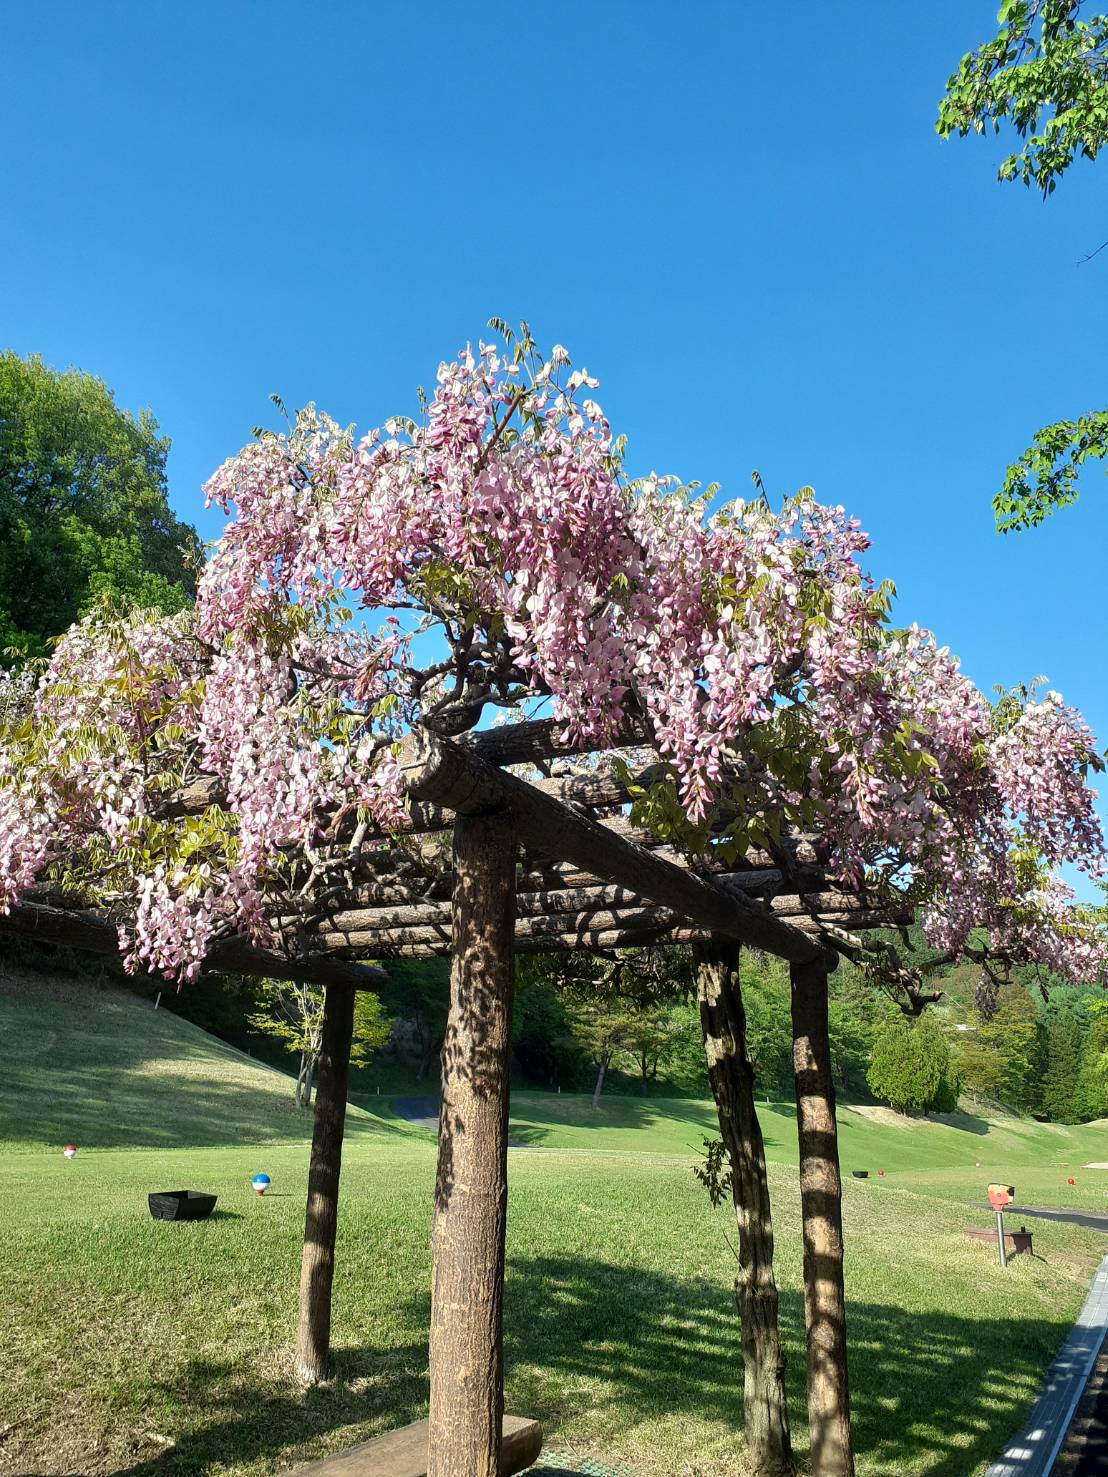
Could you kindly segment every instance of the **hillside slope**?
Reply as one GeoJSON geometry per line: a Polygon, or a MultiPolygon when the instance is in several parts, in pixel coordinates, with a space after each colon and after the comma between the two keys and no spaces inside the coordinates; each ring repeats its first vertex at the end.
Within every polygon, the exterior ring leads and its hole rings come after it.
{"type": "MultiPolygon", "coordinates": [[[[81,1148],[214,1146],[301,1140],[311,1136],[311,1115],[295,1108],[290,1077],[241,1053],[178,1016],[128,992],[61,974],[40,974],[0,964],[0,1038],[7,1062],[0,1076],[0,1149],[57,1149],[71,1142],[81,1148]]],[[[352,1106],[348,1122],[351,1133],[385,1126],[380,1120],[352,1106]]]]}
{"type": "MultiPolygon", "coordinates": [[[[962,1112],[914,1119],[874,1105],[838,1104],[839,1146],[843,1170],[948,1169],[1009,1162],[1020,1165],[1083,1165],[1094,1158],[1108,1159],[1108,1121],[1071,1126],[1040,1123],[1012,1115],[992,1118],[962,1112]]],[[[703,1137],[719,1135],[714,1107],[709,1100],[623,1097],[611,1095],[594,1110],[588,1095],[539,1093],[525,1089],[512,1092],[511,1133],[515,1140],[535,1147],[642,1151],[700,1155],[703,1137]]],[[[768,1160],[786,1165],[798,1162],[795,1105],[791,1102],[757,1103],[768,1160]]]]}

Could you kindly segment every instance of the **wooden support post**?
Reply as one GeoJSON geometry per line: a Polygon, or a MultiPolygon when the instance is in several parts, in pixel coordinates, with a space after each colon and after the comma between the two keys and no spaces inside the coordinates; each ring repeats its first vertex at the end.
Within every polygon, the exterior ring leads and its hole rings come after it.
{"type": "Polygon", "coordinates": [[[507,1134],[510,1055],[516,832],[510,813],[458,816],[454,830],[455,879],[450,1004],[443,1050],[438,1170],[435,1197],[430,1355],[430,1477],[500,1477],[503,1400],[502,1313],[507,1186],[507,1134]]]}
{"type": "Polygon", "coordinates": [[[794,1472],[785,1386],[785,1361],[778,1329],[778,1293],[773,1270],[773,1228],[763,1139],[755,1108],[753,1071],[747,1050],[745,1014],[739,982],[739,945],[718,936],[693,946],[697,969],[697,992],[709,1078],[716,1104],[721,1134],[731,1165],[733,1198],[739,1242],[735,1295],[741,1322],[744,1365],[744,1409],[745,1465],[753,1477],[786,1477],[794,1472]]]}
{"type": "Polygon", "coordinates": [[[792,963],[791,968],[793,1043],[799,1147],[807,1349],[808,1403],[812,1477],[854,1477],[848,1382],[840,1177],[834,1092],[829,1049],[826,963],[792,963]]]}
{"type": "Polygon", "coordinates": [[[301,1274],[296,1364],[297,1377],[309,1385],[329,1378],[331,1308],[341,1159],[354,1014],[354,990],[347,985],[328,984],[325,989],[319,1072],[310,1160],[301,1274]]]}

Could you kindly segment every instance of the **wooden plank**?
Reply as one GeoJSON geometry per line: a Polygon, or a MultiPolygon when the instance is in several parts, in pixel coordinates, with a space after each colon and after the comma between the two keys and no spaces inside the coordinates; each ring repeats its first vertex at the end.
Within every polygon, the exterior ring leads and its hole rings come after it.
{"type": "MultiPolygon", "coordinates": [[[[713,874],[713,881],[729,890],[753,896],[772,895],[771,911],[781,915],[809,915],[814,912],[851,912],[870,905],[862,898],[849,893],[805,892],[794,881],[784,882],[780,871],[773,868],[755,871],[713,874]]],[[[339,909],[323,918],[317,926],[322,932],[354,932],[441,924],[449,927],[451,916],[451,903],[430,898],[399,903],[375,902],[369,906],[339,909]]],[[[642,896],[619,886],[587,885],[530,890],[522,889],[517,892],[517,917],[532,918],[645,906],[642,896]]],[[[295,927],[296,919],[292,916],[281,920],[286,926],[295,927]]]]}
{"type": "MultiPolygon", "coordinates": [[[[565,725],[557,720],[546,718],[506,724],[495,728],[468,731],[459,742],[490,764],[498,765],[541,764],[560,756],[582,755],[596,751],[593,744],[565,743],[561,736],[565,725]]],[[[615,748],[631,745],[645,747],[648,742],[645,726],[638,720],[627,720],[610,747],[615,748]]]]}
{"type": "MultiPolygon", "coordinates": [[[[517,954],[589,950],[600,952],[658,944],[682,944],[709,938],[710,930],[674,921],[674,915],[662,909],[648,909],[637,915],[622,915],[618,924],[604,923],[601,915],[581,921],[573,932],[560,931],[576,919],[523,919],[516,925],[515,946],[517,954]]],[[[439,925],[355,933],[321,933],[310,938],[312,947],[335,959],[427,959],[450,954],[450,927],[439,925]]],[[[824,929],[829,927],[837,940],[844,925],[855,931],[887,927],[910,920],[910,915],[887,911],[860,911],[841,915],[797,918],[796,927],[825,947],[824,929]]]]}
{"type": "MultiPolygon", "coordinates": [[[[428,1469],[428,1442],[429,1422],[424,1420],[389,1432],[384,1435],[308,1466],[294,1469],[288,1477],[426,1477],[428,1469]]],[[[533,1464],[541,1453],[543,1438],[541,1425],[536,1421],[506,1414],[503,1419],[503,1436],[501,1466],[502,1477],[513,1477],[533,1464]]]]}

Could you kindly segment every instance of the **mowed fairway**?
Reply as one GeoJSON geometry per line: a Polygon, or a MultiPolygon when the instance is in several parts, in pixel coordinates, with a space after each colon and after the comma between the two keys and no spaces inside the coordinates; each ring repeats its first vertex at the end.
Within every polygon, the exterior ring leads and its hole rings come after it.
{"type": "MultiPolygon", "coordinates": [[[[302,1394],[289,1377],[308,1148],[297,1115],[247,1098],[292,1085],[158,1011],[167,1039],[102,1077],[65,1014],[67,1004],[34,984],[0,993],[0,1033],[52,1021],[53,1051],[20,1063],[0,1096],[5,1138],[21,1145],[0,1155],[0,1360],[0,1472],[263,1473],[296,1464],[424,1412],[433,1141],[384,1113],[352,1112],[345,1160],[334,1327],[338,1374],[331,1386],[302,1394]],[[219,1193],[217,1215],[192,1226],[152,1223],[144,1199],[150,1190],[190,1187],[219,1193]],[[82,1061],[92,1072],[75,1161],[61,1159],[64,1115],[82,1104],[82,1061]],[[273,1176],[273,1194],[258,1202],[245,1181],[258,1168],[273,1176]],[[234,1101],[221,1097],[219,1062],[235,1075],[234,1101]],[[178,1080],[160,1070],[159,1051],[178,1064],[178,1080]],[[175,1098],[184,1057],[187,1095],[175,1098]]],[[[551,1445],[619,1460],[642,1475],[735,1473],[741,1444],[741,1352],[731,1293],[733,1222],[711,1207],[689,1169],[712,1113],[699,1103],[610,1099],[595,1118],[581,1098],[518,1093],[513,1118],[513,1150],[506,1324],[509,1408],[543,1418],[551,1445]]],[[[1015,1428],[1047,1362],[1066,1331],[1108,1238],[1060,1224],[1034,1223],[1038,1259],[1017,1258],[1003,1274],[987,1247],[964,1240],[961,1226],[988,1223],[977,1203],[988,1178],[1011,1178],[1026,1198],[1104,1206],[1108,1175],[1079,1166],[1108,1156],[1104,1128],[1062,1131],[1028,1124],[897,1127],[852,1109],[843,1110],[843,1165],[888,1173],[846,1185],[848,1288],[857,1438],[863,1474],[972,1474],[1015,1428]]],[[[798,1196],[788,1109],[765,1109],[796,1439],[804,1444],[798,1196]]],[[[132,1003],[87,997],[83,1040],[105,1046],[113,1032],[92,1018],[132,1003]]],[[[129,1033],[155,1014],[139,1002],[129,1033]]]]}

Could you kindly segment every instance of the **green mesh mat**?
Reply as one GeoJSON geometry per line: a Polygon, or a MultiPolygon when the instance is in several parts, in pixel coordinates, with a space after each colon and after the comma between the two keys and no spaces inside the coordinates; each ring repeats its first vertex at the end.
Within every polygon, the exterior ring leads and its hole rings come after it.
{"type": "Polygon", "coordinates": [[[629,1469],[600,1462],[593,1458],[578,1458],[569,1453],[557,1451],[542,1454],[541,1465],[527,1469],[526,1477],[632,1477],[629,1469]]]}

